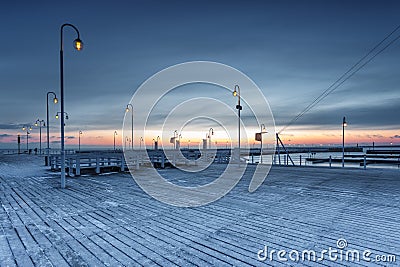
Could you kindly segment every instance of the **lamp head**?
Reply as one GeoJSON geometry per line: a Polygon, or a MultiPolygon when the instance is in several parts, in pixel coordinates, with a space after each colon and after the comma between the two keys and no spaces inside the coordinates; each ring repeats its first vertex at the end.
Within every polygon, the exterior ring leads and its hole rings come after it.
{"type": "Polygon", "coordinates": [[[37,127],[38,125],[38,123],[36,121],[34,125],[37,127]]]}
{"type": "Polygon", "coordinates": [[[262,123],[261,127],[264,132],[266,129],[265,125],[263,124],[262,123]]]}
{"type": "Polygon", "coordinates": [[[46,123],[44,121],[43,124],[44,128],[46,125],[46,123]]]}
{"type": "Polygon", "coordinates": [[[344,122],[343,125],[345,127],[347,127],[347,122],[344,122]]]}
{"type": "Polygon", "coordinates": [[[58,102],[58,101],[57,97],[54,97],[53,101],[56,105],[58,102]]]}
{"type": "Polygon", "coordinates": [[[30,127],[29,130],[32,131],[32,127],[30,127]]]}
{"type": "Polygon", "coordinates": [[[130,108],[129,110],[129,107],[126,107],[125,112],[129,112],[130,108]]]}
{"type": "Polygon", "coordinates": [[[58,112],[55,117],[56,119],[60,119],[59,118],[58,112]]]}
{"type": "Polygon", "coordinates": [[[26,127],[23,127],[22,130],[25,131],[26,129],[26,127]]]}
{"type": "Polygon", "coordinates": [[[236,97],[238,93],[237,94],[236,88],[233,93],[233,96],[236,97]]]}
{"type": "Polygon", "coordinates": [[[74,40],[74,48],[79,51],[83,49],[83,42],[78,38],[74,40]]]}
{"type": "Polygon", "coordinates": [[[67,115],[65,117],[67,121],[69,118],[69,116],[67,115]]]}

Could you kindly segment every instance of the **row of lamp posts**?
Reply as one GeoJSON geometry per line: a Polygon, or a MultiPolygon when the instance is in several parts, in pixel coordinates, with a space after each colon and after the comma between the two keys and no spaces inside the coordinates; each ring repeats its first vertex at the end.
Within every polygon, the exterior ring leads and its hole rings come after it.
{"type": "MultiPolygon", "coordinates": [[[[83,47],[83,43],[80,39],[80,34],[78,29],[72,24],[66,23],[61,26],[60,33],[60,90],[61,114],[65,114],[64,99],[64,83],[63,62],[64,58],[63,53],[63,29],[66,27],[70,27],[74,29],[78,37],[74,41],[74,46],[76,50],[80,51],[83,47]]],[[[65,136],[64,127],[64,116],[61,116],[60,129],[61,127],[61,188],[65,188],[66,183],[65,180],[65,153],[64,134],[65,136]]],[[[240,148],[241,144],[240,139],[240,113],[242,109],[241,102],[240,87],[237,85],[234,86],[233,96],[238,97],[238,104],[235,106],[238,111],[238,137],[239,159],[240,163],[240,148]]],[[[54,96],[53,102],[57,104],[58,100],[54,92],[49,92],[47,96],[47,150],[49,153],[49,129],[48,106],[48,98],[49,94],[53,94],[54,96]]],[[[132,119],[131,146],[132,150],[134,146],[133,129],[133,106],[129,103],[126,108],[126,112],[132,111],[132,119]]],[[[343,159],[342,164],[344,167],[344,128],[346,124],[345,118],[343,118],[343,159]]],[[[213,133],[213,129],[210,127],[211,135],[209,131],[209,141],[211,146],[211,136],[213,133]]],[[[38,120],[40,127],[45,124],[43,120],[38,120]]],[[[115,137],[117,134],[116,130],[114,133],[114,151],[115,149],[115,137]]],[[[79,151],[80,149],[80,136],[82,133],[80,130],[79,135],[79,151]]],[[[157,140],[152,139],[158,143],[159,137],[158,135],[157,140]]],[[[27,138],[30,132],[27,129],[27,138]]],[[[174,142],[174,146],[176,149],[176,142],[174,142]]],[[[140,144],[141,144],[143,140],[141,137],[140,144]]],[[[261,134],[263,133],[263,129],[261,129],[261,134]]],[[[174,139],[176,137],[174,131],[174,139]]],[[[262,152],[262,146],[261,148],[261,154],[262,152]]]]}

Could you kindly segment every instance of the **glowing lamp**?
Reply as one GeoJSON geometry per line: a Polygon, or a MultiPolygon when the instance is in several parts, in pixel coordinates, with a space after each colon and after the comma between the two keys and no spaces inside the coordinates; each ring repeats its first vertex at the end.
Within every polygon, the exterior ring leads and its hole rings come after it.
{"type": "Polygon", "coordinates": [[[83,49],[83,42],[78,38],[74,40],[74,48],[79,51],[83,49]]]}

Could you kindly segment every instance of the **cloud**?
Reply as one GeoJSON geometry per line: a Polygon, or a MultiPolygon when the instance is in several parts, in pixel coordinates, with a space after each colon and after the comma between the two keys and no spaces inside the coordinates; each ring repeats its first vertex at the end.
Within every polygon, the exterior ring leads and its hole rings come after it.
{"type": "Polygon", "coordinates": [[[392,139],[400,139],[400,135],[395,135],[393,136],[389,137],[392,139]]]}
{"type": "MultiPolygon", "coordinates": [[[[326,129],[334,127],[340,128],[342,117],[345,116],[348,123],[348,128],[360,127],[375,128],[384,128],[389,126],[396,130],[400,124],[400,117],[397,115],[400,114],[400,98],[396,98],[375,103],[363,103],[360,101],[355,100],[354,105],[347,105],[344,107],[332,105],[330,106],[321,106],[307,113],[293,124],[293,127],[298,126],[316,126],[317,128],[326,129]]],[[[293,118],[286,113],[279,112],[279,110],[275,110],[274,114],[277,125],[284,125],[293,118]]]]}
{"type": "Polygon", "coordinates": [[[0,129],[7,130],[21,129],[24,125],[20,124],[16,124],[11,123],[7,124],[0,124],[0,129]]]}
{"type": "Polygon", "coordinates": [[[3,138],[12,137],[12,135],[6,134],[0,134],[0,139],[3,138]]]}

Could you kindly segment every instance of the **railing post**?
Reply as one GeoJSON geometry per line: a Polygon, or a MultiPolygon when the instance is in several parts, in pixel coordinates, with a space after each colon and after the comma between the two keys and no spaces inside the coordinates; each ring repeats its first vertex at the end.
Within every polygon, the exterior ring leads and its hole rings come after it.
{"type": "Polygon", "coordinates": [[[57,172],[59,170],[61,170],[61,166],[59,166],[59,162],[61,165],[61,161],[59,156],[56,156],[56,168],[57,172]]]}
{"type": "Polygon", "coordinates": [[[364,153],[364,170],[366,170],[366,155],[364,153]]]}
{"type": "Polygon", "coordinates": [[[136,168],[134,169],[139,170],[140,166],[140,162],[139,155],[136,155],[136,168]]]}
{"type": "Polygon", "coordinates": [[[100,172],[100,171],[99,156],[96,156],[96,173],[99,174],[100,172]]]}
{"type": "Polygon", "coordinates": [[[124,155],[121,155],[121,166],[120,164],[121,168],[120,166],[121,172],[124,172],[125,168],[125,160],[124,155]]]}
{"type": "Polygon", "coordinates": [[[331,169],[332,161],[332,157],[330,154],[329,159],[329,166],[331,169]]]}
{"type": "Polygon", "coordinates": [[[68,159],[68,174],[71,178],[73,175],[73,167],[72,169],[73,164],[73,160],[70,156],[68,159]]]}
{"type": "Polygon", "coordinates": [[[164,170],[165,166],[165,159],[164,155],[161,155],[161,168],[163,168],[164,170]]]}
{"type": "Polygon", "coordinates": [[[51,170],[55,170],[56,168],[55,163],[54,156],[50,155],[52,156],[49,156],[49,161],[51,169],[51,170]]]}
{"type": "Polygon", "coordinates": [[[77,156],[76,161],[76,176],[80,176],[80,158],[81,157],[77,156]]]}
{"type": "Polygon", "coordinates": [[[302,166],[302,155],[300,155],[300,166],[302,166]]]}

